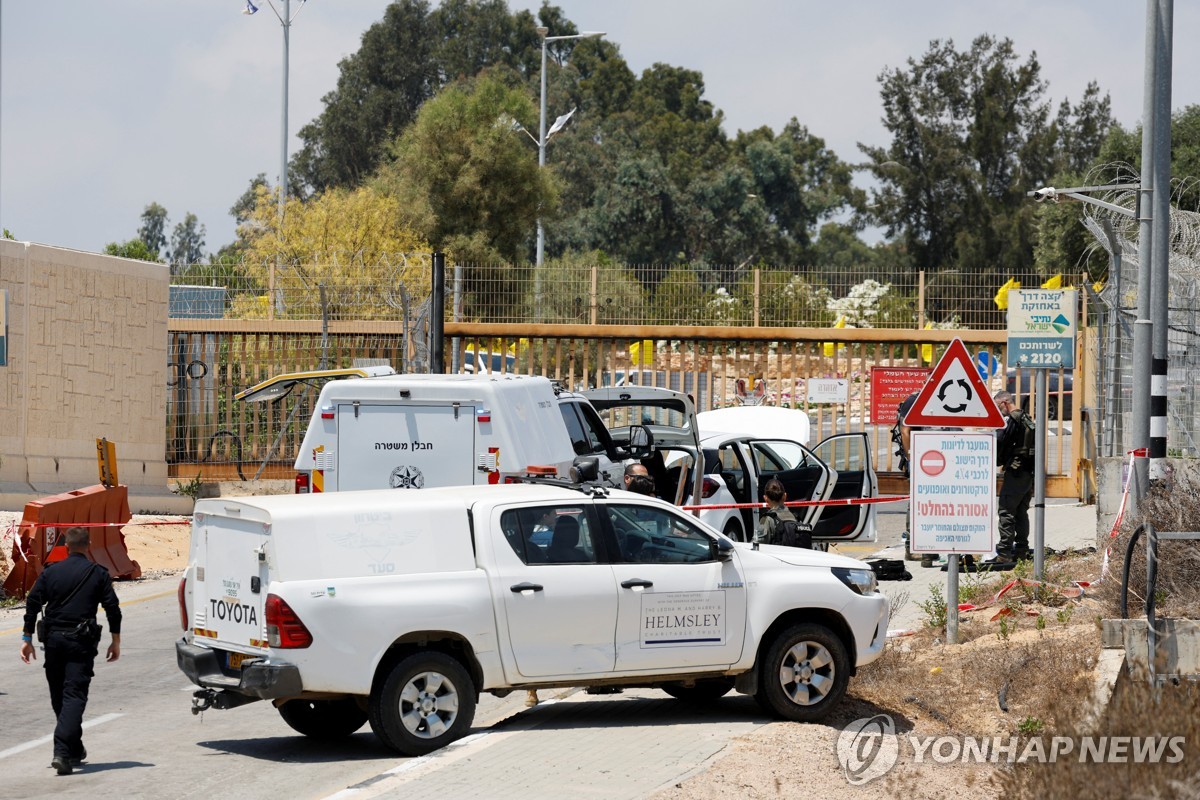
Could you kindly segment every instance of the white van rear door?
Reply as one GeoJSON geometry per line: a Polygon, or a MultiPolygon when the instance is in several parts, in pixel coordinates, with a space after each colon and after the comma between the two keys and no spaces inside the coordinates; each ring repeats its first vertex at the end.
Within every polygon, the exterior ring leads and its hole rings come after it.
{"type": "Polygon", "coordinates": [[[337,491],[392,488],[413,488],[471,485],[475,482],[475,463],[476,409],[474,405],[448,403],[419,405],[342,403],[337,406],[337,491]]]}
{"type": "MultiPolygon", "coordinates": [[[[192,535],[201,537],[203,552],[197,553],[192,628],[197,641],[222,649],[249,652],[264,650],[267,646],[265,629],[264,604],[268,586],[267,544],[270,538],[269,525],[259,520],[213,515],[207,515],[192,535]]],[[[226,664],[234,669],[241,662],[226,664]]]]}

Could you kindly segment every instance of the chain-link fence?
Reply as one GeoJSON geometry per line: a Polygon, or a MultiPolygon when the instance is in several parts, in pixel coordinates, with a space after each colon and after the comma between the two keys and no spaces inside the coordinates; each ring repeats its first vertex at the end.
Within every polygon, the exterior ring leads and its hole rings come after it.
{"type": "MultiPolygon", "coordinates": [[[[1088,177],[1093,187],[1105,183],[1124,187],[1091,192],[1091,196],[1129,213],[1088,205],[1084,224],[1095,239],[1093,247],[1108,254],[1108,275],[1097,295],[1091,294],[1099,313],[1097,392],[1098,443],[1100,456],[1120,456],[1132,447],[1134,354],[1133,349],[1133,324],[1136,317],[1139,268],[1139,224],[1136,218],[1138,176],[1128,165],[1107,165],[1088,177]]],[[[1195,377],[1200,361],[1200,213],[1172,208],[1169,227],[1168,414],[1168,456],[1200,456],[1200,402],[1195,377]]],[[[1176,199],[1193,186],[1187,181],[1174,184],[1176,199]]]]}
{"type": "MultiPolygon", "coordinates": [[[[992,297],[1009,277],[1031,286],[1041,282],[1032,274],[991,278],[954,272],[880,271],[864,269],[826,269],[593,264],[554,260],[542,265],[479,264],[447,265],[446,320],[494,323],[523,323],[712,325],[918,329],[926,326],[983,330],[1005,328],[1005,316],[992,297]]],[[[429,254],[399,254],[369,262],[355,256],[323,257],[306,262],[193,265],[174,275],[170,313],[173,318],[382,320],[403,320],[407,329],[427,318],[431,263],[429,254]]]]}

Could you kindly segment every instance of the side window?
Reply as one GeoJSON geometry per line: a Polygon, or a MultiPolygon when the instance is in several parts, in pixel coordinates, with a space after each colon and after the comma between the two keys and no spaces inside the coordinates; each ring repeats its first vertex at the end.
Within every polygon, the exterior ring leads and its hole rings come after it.
{"type": "Polygon", "coordinates": [[[607,452],[606,443],[606,429],[603,422],[592,407],[580,404],[578,410],[582,418],[590,446],[590,453],[600,454],[607,452]]]}
{"type": "Polygon", "coordinates": [[[744,471],[739,457],[735,450],[736,444],[725,444],[718,450],[718,459],[721,474],[725,479],[727,485],[734,494],[740,496],[743,490],[744,482],[744,471]]]}
{"type": "Polygon", "coordinates": [[[866,443],[862,437],[854,436],[836,436],[826,440],[815,448],[814,454],[835,470],[853,472],[864,471],[866,467],[867,456],[865,447],[866,443]]]}
{"type": "Polygon", "coordinates": [[[798,443],[782,440],[769,441],[761,440],[750,443],[760,472],[765,473],[777,472],[800,468],[806,465],[807,453],[798,443]]]}
{"type": "Polygon", "coordinates": [[[621,559],[626,562],[643,563],[706,563],[714,560],[713,539],[684,517],[665,509],[641,505],[609,504],[606,508],[617,539],[621,559]]]}
{"type": "Polygon", "coordinates": [[[576,455],[589,455],[592,450],[587,434],[577,412],[575,403],[565,402],[559,404],[559,409],[567,429],[574,451],[576,455]]]}
{"type": "Polygon", "coordinates": [[[501,528],[512,549],[525,564],[580,564],[597,563],[595,529],[587,510],[580,505],[566,506],[547,505],[505,511],[501,517],[501,528]]]}

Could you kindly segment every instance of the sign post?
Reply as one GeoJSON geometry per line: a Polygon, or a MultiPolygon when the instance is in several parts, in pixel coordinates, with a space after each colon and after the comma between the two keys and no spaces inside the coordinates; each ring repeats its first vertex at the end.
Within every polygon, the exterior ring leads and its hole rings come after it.
{"type": "Polygon", "coordinates": [[[1046,474],[1045,459],[1048,394],[1047,389],[1046,370],[1060,368],[1073,369],[1075,365],[1075,352],[1077,293],[1074,289],[1061,290],[1015,290],[1010,293],[1008,315],[1008,366],[1035,369],[1035,434],[1036,448],[1033,505],[1034,510],[1033,533],[1034,567],[1035,579],[1044,579],[1045,555],[1045,508],[1046,474]]]}
{"type": "MultiPolygon", "coordinates": [[[[913,431],[910,463],[910,545],[913,552],[947,554],[947,644],[958,643],[958,558],[963,554],[984,555],[994,551],[996,526],[995,437],[991,432],[935,431],[913,431]]],[[[976,365],[960,339],[953,339],[904,419],[907,426],[966,428],[1003,428],[1005,420],[991,398],[976,365]]]]}

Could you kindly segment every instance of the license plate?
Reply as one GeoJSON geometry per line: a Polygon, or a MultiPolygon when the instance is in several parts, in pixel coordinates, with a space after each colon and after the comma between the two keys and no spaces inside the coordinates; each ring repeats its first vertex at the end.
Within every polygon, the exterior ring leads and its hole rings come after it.
{"type": "Polygon", "coordinates": [[[229,669],[240,669],[246,661],[250,660],[256,657],[250,654],[231,652],[228,655],[229,669]]]}

